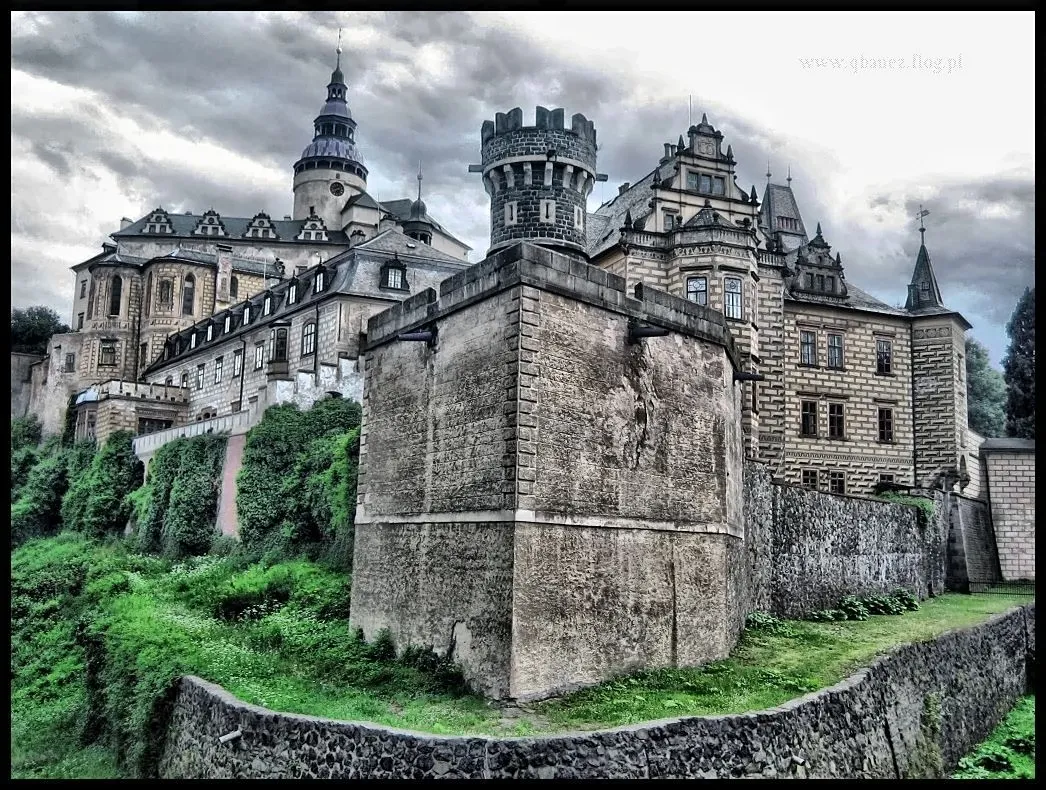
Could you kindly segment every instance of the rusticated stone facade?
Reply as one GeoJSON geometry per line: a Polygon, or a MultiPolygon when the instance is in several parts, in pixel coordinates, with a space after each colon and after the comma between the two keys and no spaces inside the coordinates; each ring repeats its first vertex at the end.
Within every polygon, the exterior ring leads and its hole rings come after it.
{"type": "Polygon", "coordinates": [[[528,244],[508,248],[441,284],[439,296],[422,293],[369,321],[352,600],[353,621],[370,638],[387,627],[399,647],[421,643],[452,654],[477,688],[494,697],[536,698],[639,667],[695,664],[725,656],[734,644],[744,616],[729,584],[730,559],[743,540],[739,390],[732,381],[736,353],[720,315],[687,302],[641,287],[633,300],[618,277],[528,244]],[[670,334],[629,342],[630,327],[652,323],[670,334]],[[434,344],[396,340],[402,332],[435,332],[434,344]]]}
{"type": "Polygon", "coordinates": [[[944,773],[952,771],[961,757],[989,734],[1026,690],[1034,657],[1035,609],[1033,605],[994,617],[986,623],[899,648],[832,687],[759,712],[678,719],[592,732],[518,738],[428,735],[366,724],[275,712],[241,702],[221,688],[190,676],[180,680],[156,771],[161,778],[332,778],[336,779],[515,778],[745,778],[856,779],[939,778],[935,757],[944,773]],[[240,733],[223,744],[220,737],[240,733]]]}

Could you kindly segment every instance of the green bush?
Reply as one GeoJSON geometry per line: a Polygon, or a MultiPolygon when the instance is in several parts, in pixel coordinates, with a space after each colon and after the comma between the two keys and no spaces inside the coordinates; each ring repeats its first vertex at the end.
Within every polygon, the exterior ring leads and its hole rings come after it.
{"type": "Polygon", "coordinates": [[[237,509],[240,537],[248,551],[272,550],[277,557],[304,553],[313,556],[324,553],[337,565],[344,567],[351,563],[352,520],[354,515],[358,436],[361,413],[360,404],[338,398],[331,398],[317,403],[305,413],[292,404],[269,407],[261,421],[247,435],[242,467],[237,480],[237,509]]]}
{"type": "Polygon", "coordinates": [[[22,488],[27,481],[30,473],[40,458],[36,446],[24,446],[12,451],[11,458],[11,502],[16,501],[22,488]]]}
{"type": "Polygon", "coordinates": [[[11,437],[10,441],[12,453],[27,447],[35,447],[40,443],[42,436],[42,426],[35,414],[31,414],[23,418],[11,419],[11,437]]]}
{"type": "Polygon", "coordinates": [[[170,560],[207,553],[216,535],[215,529],[226,440],[222,435],[209,434],[188,438],[178,438],[161,447],[151,461],[149,480],[130,496],[133,512],[138,548],[144,552],[161,553],[170,560]]]}
{"type": "Polygon", "coordinates": [[[788,635],[792,633],[793,629],[788,623],[769,613],[760,611],[751,613],[746,617],[745,630],[759,631],[770,634],[783,635],[788,635]]]}
{"type": "Polygon", "coordinates": [[[118,431],[111,435],[102,447],[93,457],[89,468],[74,481],[66,496],[68,503],[63,502],[61,513],[65,527],[96,537],[122,533],[130,517],[132,505],[127,496],[141,485],[143,477],[143,465],[133,452],[132,435],[129,431],[118,431]]]}
{"type": "Polygon", "coordinates": [[[839,603],[837,609],[845,614],[847,620],[859,621],[866,620],[869,614],[869,610],[865,605],[863,600],[851,595],[842,598],[839,603]]]}
{"type": "Polygon", "coordinates": [[[892,615],[896,615],[903,614],[906,610],[905,604],[900,601],[891,595],[879,594],[864,596],[861,600],[869,614],[892,615]]]}
{"type": "Polygon", "coordinates": [[[16,546],[29,539],[57,534],[61,528],[61,510],[62,498],[68,486],[68,458],[57,440],[51,440],[40,450],[39,459],[26,476],[25,483],[18,489],[18,498],[11,503],[11,547],[16,546]]]}
{"type": "Polygon", "coordinates": [[[917,508],[919,524],[924,527],[933,521],[935,514],[934,500],[920,496],[915,496],[887,491],[874,495],[878,500],[911,506],[917,508]]]}
{"type": "Polygon", "coordinates": [[[892,597],[896,600],[908,611],[914,611],[919,609],[919,604],[917,599],[912,592],[904,588],[899,587],[894,590],[892,597]]]}

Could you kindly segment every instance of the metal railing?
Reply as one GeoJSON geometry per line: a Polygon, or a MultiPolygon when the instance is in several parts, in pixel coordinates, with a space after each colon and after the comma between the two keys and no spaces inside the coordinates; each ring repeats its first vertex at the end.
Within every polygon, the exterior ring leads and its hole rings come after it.
{"type": "Polygon", "coordinates": [[[1035,582],[1031,580],[1003,581],[995,580],[985,581],[969,580],[969,593],[974,594],[1003,595],[1035,596],[1035,582]]]}

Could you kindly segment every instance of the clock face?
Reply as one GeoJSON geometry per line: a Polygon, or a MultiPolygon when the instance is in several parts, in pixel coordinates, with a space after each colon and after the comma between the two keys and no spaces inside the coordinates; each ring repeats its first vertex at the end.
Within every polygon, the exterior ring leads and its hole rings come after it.
{"type": "Polygon", "coordinates": [[[331,194],[337,197],[344,195],[344,185],[339,182],[334,182],[329,185],[329,190],[331,194]]]}

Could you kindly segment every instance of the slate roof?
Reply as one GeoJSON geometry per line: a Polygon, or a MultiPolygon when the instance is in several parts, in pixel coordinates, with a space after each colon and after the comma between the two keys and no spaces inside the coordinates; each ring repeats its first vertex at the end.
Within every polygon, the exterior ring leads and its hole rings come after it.
{"type": "Polygon", "coordinates": [[[589,222],[586,233],[587,253],[591,259],[613,246],[619,238],[618,232],[623,225],[626,213],[630,214],[634,221],[647,216],[650,212],[649,203],[653,196],[652,186],[655,174],[671,163],[667,163],[656,168],[626,190],[598,208],[594,214],[588,214],[589,222]]]}
{"type": "MultiPolygon", "coordinates": [[[[228,237],[210,236],[194,236],[193,232],[203,215],[167,213],[173,230],[174,234],[145,234],[141,232],[153,212],[150,213],[125,228],[110,234],[114,238],[129,237],[133,238],[142,237],[177,238],[186,237],[194,239],[203,239],[211,243],[220,242],[224,239],[243,239],[252,218],[219,216],[228,233],[228,237]]],[[[307,220],[271,220],[280,242],[312,244],[325,244],[321,241],[298,242],[297,238],[307,220]]],[[[346,245],[349,241],[343,231],[327,230],[328,243],[346,245]]],[[[273,239],[253,239],[267,243],[278,241],[273,239]]]]}
{"type": "MultiPolygon", "coordinates": [[[[381,202],[381,207],[393,215],[401,222],[411,221],[410,210],[414,201],[408,198],[381,202]]],[[[427,209],[422,219],[428,222],[437,230],[460,244],[468,250],[474,249],[459,240],[437,221],[428,214],[427,209]]]]}
{"type": "MultiPolygon", "coordinates": [[[[793,192],[790,187],[774,184],[769,184],[765,187],[760,213],[760,221],[768,234],[773,234],[777,229],[774,225],[773,220],[778,217],[786,217],[796,220],[799,224],[800,231],[797,235],[801,235],[804,243],[808,243],[809,239],[793,192]]],[[[783,233],[796,235],[796,231],[785,231],[783,233]]]]}
{"type": "Polygon", "coordinates": [[[370,208],[381,211],[383,206],[365,191],[363,191],[349,198],[344,205],[343,210],[353,206],[358,206],[364,208],[370,208]]]}
{"type": "Polygon", "coordinates": [[[924,244],[921,244],[910,284],[915,287],[909,289],[906,306],[913,314],[934,314],[942,310],[949,312],[944,306],[943,299],[931,265],[929,254],[924,244]],[[927,283],[929,292],[928,299],[924,301],[921,294],[921,287],[923,283],[927,283]]]}
{"type": "Polygon", "coordinates": [[[791,293],[786,291],[785,297],[786,301],[860,310],[902,317],[906,317],[910,314],[904,309],[893,307],[883,302],[847,281],[847,296],[843,297],[806,293],[791,293]]]}
{"type": "Polygon", "coordinates": [[[980,452],[1034,452],[1035,448],[1035,441],[1031,439],[1005,438],[990,438],[984,440],[979,447],[980,452]]]}
{"type": "Polygon", "coordinates": [[[389,229],[380,233],[371,239],[358,245],[354,249],[396,254],[402,257],[408,256],[428,259],[434,261],[457,264],[462,268],[470,264],[466,261],[454,257],[416,240],[394,229],[389,229]]]}
{"type": "MultiPolygon", "coordinates": [[[[217,254],[208,253],[195,250],[185,249],[178,246],[169,253],[157,256],[148,260],[167,259],[183,260],[206,265],[217,266],[218,258],[217,254]]],[[[231,260],[233,271],[263,275],[267,274],[274,275],[275,271],[273,264],[267,262],[242,258],[232,255],[231,260]]]]}

